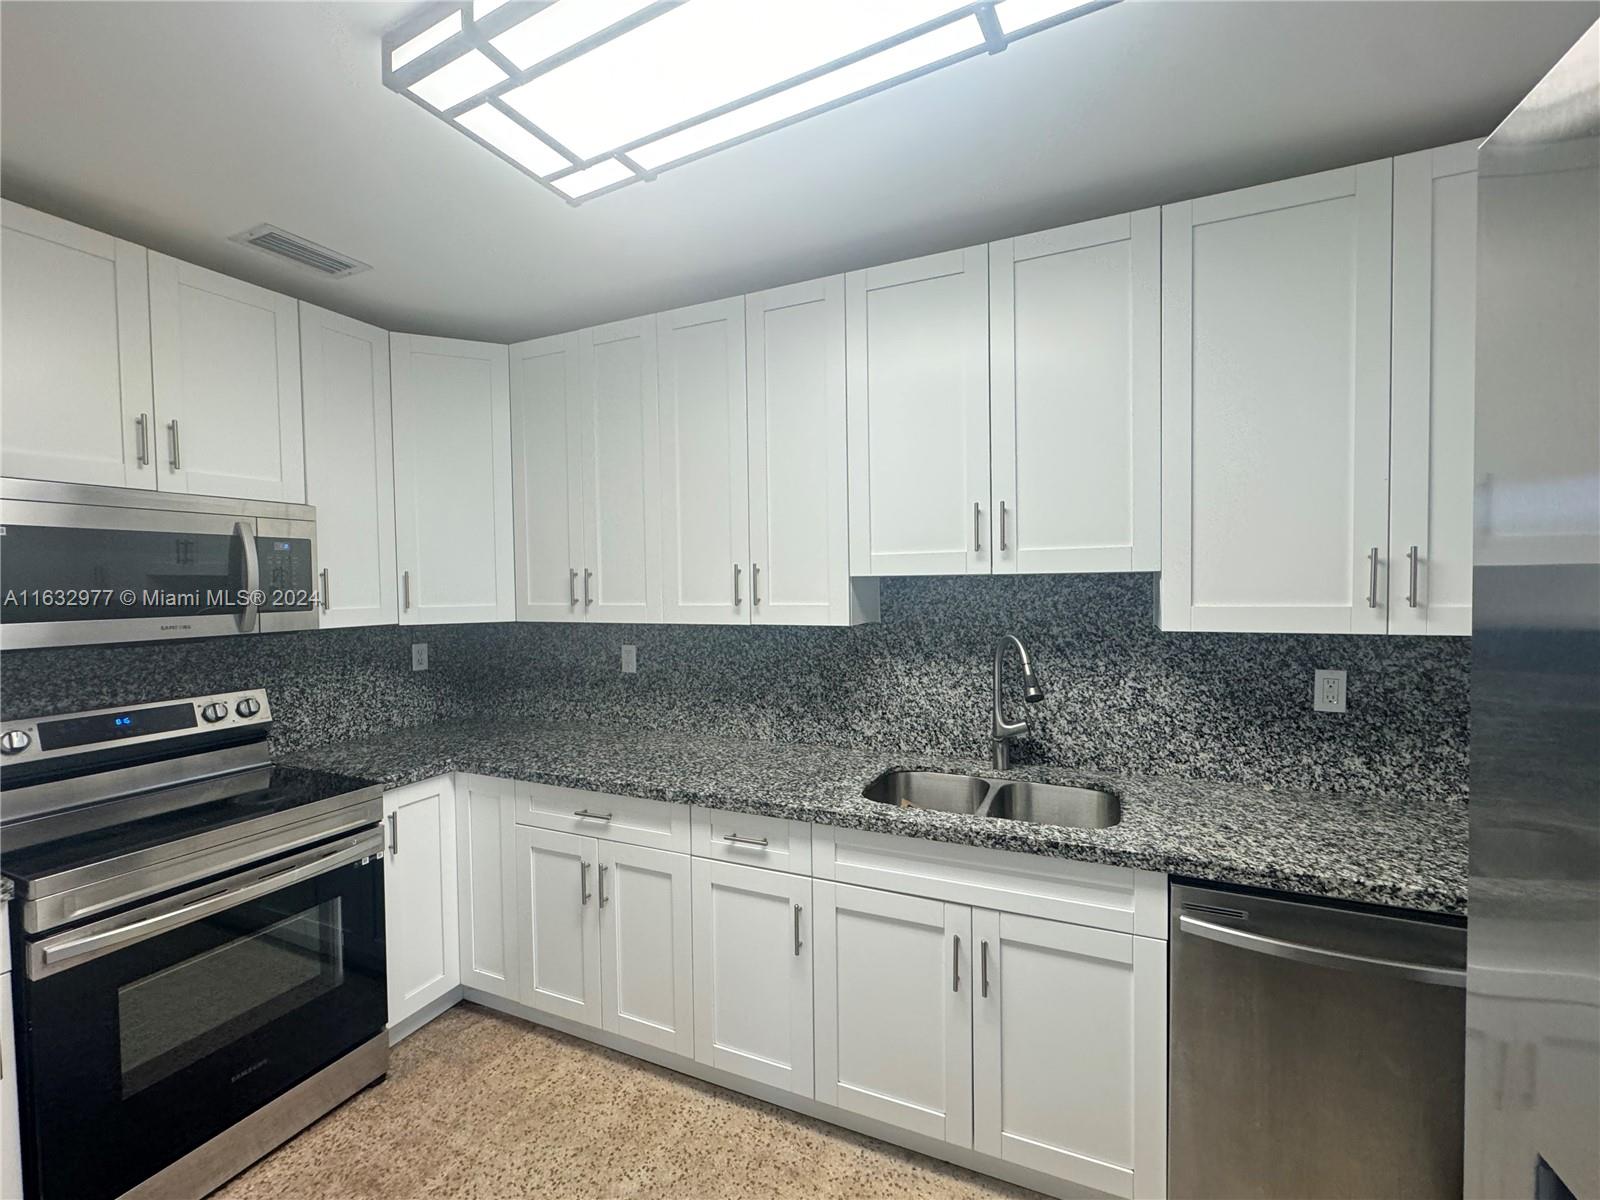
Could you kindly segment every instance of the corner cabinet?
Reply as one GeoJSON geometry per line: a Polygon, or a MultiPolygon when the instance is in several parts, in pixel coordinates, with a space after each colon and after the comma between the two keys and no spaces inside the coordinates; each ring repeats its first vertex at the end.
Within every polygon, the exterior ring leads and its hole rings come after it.
{"type": "Polygon", "coordinates": [[[396,333],[390,336],[393,418],[396,543],[401,624],[488,622],[515,619],[508,360],[506,346],[396,333]]]}
{"type": "Polygon", "coordinates": [[[395,561],[395,508],[389,338],[385,331],[303,302],[300,306],[301,369],[306,439],[306,501],[317,508],[319,621],[324,628],[397,623],[398,589],[395,561]]]}
{"type": "Polygon", "coordinates": [[[581,333],[568,333],[510,346],[511,422],[516,574],[514,600],[519,621],[576,621],[584,616],[578,580],[586,565],[582,431],[584,416],[581,333]]]}
{"type": "Polygon", "coordinates": [[[994,573],[1154,571],[1160,568],[1160,408],[1161,254],[1159,209],[1146,209],[989,245],[994,573]]]}
{"type": "Polygon", "coordinates": [[[0,450],[0,475],[94,485],[156,488],[155,419],[151,380],[148,270],[146,249],[8,201],[0,201],[0,311],[4,317],[0,348],[0,418],[5,434],[0,450]]]}
{"type": "Polygon", "coordinates": [[[305,476],[298,310],[293,298],[151,251],[149,255],[150,338],[157,429],[153,449],[159,464],[158,485],[162,490],[270,501],[305,502],[305,476]]]}
{"type": "Polygon", "coordinates": [[[1163,512],[1160,619],[1166,630],[1383,634],[1386,627],[1384,549],[1388,543],[1391,161],[1384,160],[1168,206],[1163,210],[1162,384],[1163,512]]]}
{"type": "Polygon", "coordinates": [[[384,793],[386,852],[384,877],[389,1023],[391,1031],[450,995],[461,983],[458,925],[456,821],[452,778],[440,777],[384,793]]]}
{"type": "Polygon", "coordinates": [[[516,784],[507,780],[458,772],[454,778],[456,829],[456,870],[461,983],[504,999],[517,998],[519,979],[516,928],[515,836],[516,784]]]}

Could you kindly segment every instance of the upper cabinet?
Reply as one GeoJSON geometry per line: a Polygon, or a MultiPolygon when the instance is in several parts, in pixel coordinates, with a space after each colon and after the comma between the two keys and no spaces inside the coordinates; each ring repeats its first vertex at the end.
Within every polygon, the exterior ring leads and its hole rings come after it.
{"type": "Polygon", "coordinates": [[[322,628],[395,623],[398,619],[389,340],[387,332],[308,304],[299,305],[306,451],[306,501],[317,507],[320,614],[322,628]]]}
{"type": "Polygon", "coordinates": [[[153,380],[158,431],[159,488],[166,490],[249,499],[304,502],[305,489],[298,312],[294,299],[151,251],[149,258],[149,298],[153,380]]]}
{"type": "Polygon", "coordinates": [[[1163,211],[1162,382],[1163,500],[1161,622],[1164,629],[1316,633],[1385,632],[1388,525],[1391,163],[1387,160],[1167,206],[1163,211]]]}
{"type": "Polygon", "coordinates": [[[851,568],[862,576],[990,573],[991,555],[988,346],[988,248],[979,246],[849,273],[846,277],[851,568]]]}
{"type": "Polygon", "coordinates": [[[519,620],[556,621],[581,619],[584,615],[579,578],[585,567],[585,521],[582,445],[583,412],[582,333],[567,333],[525,342],[510,347],[511,422],[513,465],[514,526],[516,530],[516,613],[519,620]]]}
{"type": "Polygon", "coordinates": [[[156,488],[154,413],[151,386],[149,298],[145,249],[4,200],[0,207],[0,310],[4,314],[0,353],[0,418],[4,427],[0,472],[7,476],[86,484],[156,488]]]}
{"type": "Polygon", "coordinates": [[[1390,633],[1470,635],[1473,556],[1473,516],[1477,213],[1476,141],[1408,155],[1394,160],[1393,327],[1388,619],[1390,633]]]}
{"type": "Polygon", "coordinates": [[[990,354],[994,552],[995,573],[1154,571],[1160,567],[1160,212],[1150,209],[990,244],[990,354]]]}
{"type": "Polygon", "coordinates": [[[512,620],[515,613],[514,597],[508,356],[506,346],[403,334],[390,335],[393,411],[396,538],[402,624],[512,620]]]}

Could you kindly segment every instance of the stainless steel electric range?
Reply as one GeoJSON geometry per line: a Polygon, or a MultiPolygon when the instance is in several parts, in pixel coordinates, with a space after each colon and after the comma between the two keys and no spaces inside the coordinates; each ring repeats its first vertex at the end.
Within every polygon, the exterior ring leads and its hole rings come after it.
{"type": "Polygon", "coordinates": [[[260,689],[14,722],[0,726],[0,869],[15,886],[11,920],[25,1188],[30,1200],[99,1200],[116,1196],[198,1198],[387,1071],[381,787],[368,781],[272,764],[267,745],[272,713],[260,689]]]}

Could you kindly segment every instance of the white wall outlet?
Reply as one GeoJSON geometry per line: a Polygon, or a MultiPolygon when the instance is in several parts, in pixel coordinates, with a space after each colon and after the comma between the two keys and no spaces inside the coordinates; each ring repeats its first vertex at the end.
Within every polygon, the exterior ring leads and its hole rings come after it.
{"type": "Polygon", "coordinates": [[[632,644],[623,644],[621,648],[621,669],[623,674],[632,674],[637,673],[637,647],[632,644]]]}
{"type": "Polygon", "coordinates": [[[412,647],[412,667],[414,671],[425,671],[429,669],[429,648],[427,643],[414,643],[412,647]]]}
{"type": "Polygon", "coordinates": [[[1347,672],[1343,670],[1320,670],[1315,670],[1314,695],[1314,711],[1343,713],[1347,711],[1346,699],[1347,687],[1347,672]]]}

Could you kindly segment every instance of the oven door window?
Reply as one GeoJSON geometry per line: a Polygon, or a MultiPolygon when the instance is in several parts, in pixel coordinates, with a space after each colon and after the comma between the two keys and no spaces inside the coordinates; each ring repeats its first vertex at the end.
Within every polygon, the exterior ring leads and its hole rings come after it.
{"type": "Polygon", "coordinates": [[[386,1021],[381,860],[346,866],[37,980],[21,981],[25,1157],[33,1197],[83,1200],[120,1195],[382,1031],[386,1021]]]}

